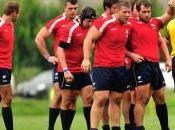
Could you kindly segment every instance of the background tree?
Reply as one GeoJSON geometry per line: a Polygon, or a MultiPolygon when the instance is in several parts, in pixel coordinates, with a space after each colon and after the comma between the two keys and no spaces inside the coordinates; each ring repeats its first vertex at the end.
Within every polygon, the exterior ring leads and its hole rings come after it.
{"type": "MultiPolygon", "coordinates": [[[[34,40],[37,33],[45,24],[48,20],[53,18],[58,15],[63,11],[64,0],[17,0],[20,4],[21,8],[21,12],[19,20],[17,22],[15,32],[16,36],[15,41],[14,62],[14,73],[18,84],[20,81],[29,79],[37,73],[41,71],[46,69],[50,69],[51,67],[47,61],[40,55],[35,45],[34,40]]],[[[153,6],[153,14],[154,16],[158,16],[163,13],[163,9],[158,0],[152,0],[153,6]]],[[[103,11],[102,4],[102,0],[101,0],[96,7],[97,13],[100,15],[103,11]]],[[[0,0],[0,12],[2,15],[2,11],[3,3],[8,0],[0,0]]],[[[46,44],[50,47],[50,52],[52,52],[52,40],[48,40],[49,44],[46,44]]],[[[87,5],[82,5],[80,4],[81,8],[87,5]]],[[[82,0],[80,0],[81,4],[82,0]]]]}

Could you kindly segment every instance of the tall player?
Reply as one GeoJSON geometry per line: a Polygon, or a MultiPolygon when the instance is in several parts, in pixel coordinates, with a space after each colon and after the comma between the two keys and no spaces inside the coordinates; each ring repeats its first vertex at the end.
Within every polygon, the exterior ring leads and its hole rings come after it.
{"type": "Polygon", "coordinates": [[[129,31],[126,25],[124,25],[127,21],[130,15],[130,2],[124,0],[117,2],[117,10],[115,14],[107,17],[103,20],[96,21],[88,33],[86,38],[84,42],[84,59],[82,63],[82,66],[85,72],[89,71],[91,68],[90,57],[92,46],[96,40],[95,47],[95,59],[93,73],[93,79],[95,83],[94,101],[91,112],[91,130],[97,130],[100,121],[102,117],[104,106],[109,99],[109,115],[112,127],[112,130],[120,130],[120,106],[122,95],[122,93],[125,89],[125,78],[126,70],[124,61],[125,57],[125,46],[128,36],[129,31]]]}
{"type": "Polygon", "coordinates": [[[93,89],[91,79],[89,73],[84,73],[81,67],[81,63],[83,59],[83,43],[87,33],[93,21],[96,17],[96,12],[93,8],[89,7],[86,7],[82,12],[80,16],[80,24],[78,21],[74,21],[68,24],[66,28],[62,28],[59,46],[58,47],[57,53],[59,61],[59,66],[58,70],[59,74],[59,81],[61,86],[62,92],[61,114],[61,118],[63,130],[69,130],[71,126],[71,124],[73,120],[76,108],[77,93],[80,93],[81,96],[83,101],[83,108],[88,130],[90,130],[90,114],[93,98],[93,89]]]}
{"type": "Polygon", "coordinates": [[[60,36],[60,28],[62,27],[66,27],[66,25],[74,19],[77,15],[78,8],[78,4],[77,0],[65,0],[64,8],[64,12],[60,15],[54,18],[47,23],[39,32],[36,37],[35,41],[38,48],[43,57],[50,63],[53,64],[53,75],[54,93],[54,97],[50,104],[49,109],[49,125],[48,130],[54,130],[54,125],[58,115],[59,115],[60,110],[61,98],[61,92],[58,81],[58,75],[59,77],[57,70],[58,58],[57,60],[56,50],[59,42],[60,36]],[[53,56],[51,55],[50,54],[46,45],[46,41],[49,37],[53,37],[53,50],[54,54],[53,56]]]}
{"type": "Polygon", "coordinates": [[[15,37],[14,30],[14,22],[16,21],[19,14],[19,10],[20,8],[18,3],[14,1],[10,1],[6,2],[3,9],[3,14],[1,18],[0,16],[0,94],[2,106],[2,116],[7,130],[13,130],[13,117],[11,108],[12,96],[12,89],[10,83],[11,79],[12,65],[12,59],[14,47],[14,41],[15,37]]]}
{"type": "MultiPolygon", "coordinates": [[[[168,123],[168,116],[167,107],[165,102],[165,98],[164,91],[165,82],[163,77],[158,63],[159,61],[159,49],[158,51],[159,45],[158,46],[159,40],[159,31],[161,27],[169,21],[172,17],[174,13],[174,1],[170,0],[169,3],[167,10],[161,17],[155,18],[151,18],[151,3],[147,0],[138,0],[136,3],[136,7],[139,14],[139,19],[135,20],[131,22],[132,29],[131,38],[131,47],[132,53],[128,53],[133,59],[136,63],[133,65],[134,75],[135,73],[136,86],[135,90],[136,94],[136,99],[134,111],[136,127],[137,130],[144,130],[143,121],[145,106],[149,97],[150,87],[151,86],[154,92],[153,94],[153,98],[156,103],[156,111],[159,118],[161,124],[162,130],[169,130],[168,123]]],[[[171,65],[170,65],[167,66],[168,70],[171,65]]]]}

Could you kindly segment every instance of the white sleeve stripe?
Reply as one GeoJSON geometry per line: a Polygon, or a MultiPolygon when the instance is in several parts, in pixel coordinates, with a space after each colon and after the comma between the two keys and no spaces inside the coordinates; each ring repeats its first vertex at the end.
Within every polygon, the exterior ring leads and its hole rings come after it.
{"type": "Polygon", "coordinates": [[[72,38],[73,31],[79,26],[79,23],[77,21],[73,21],[75,22],[75,25],[70,28],[72,29],[70,29],[67,41],[67,43],[70,43],[72,38]]]}
{"type": "Polygon", "coordinates": [[[47,30],[50,32],[52,32],[53,29],[57,23],[65,19],[66,17],[64,14],[63,17],[59,18],[53,22],[49,29],[47,30]]]}
{"type": "Polygon", "coordinates": [[[3,20],[0,16],[0,27],[2,27],[5,22],[5,20],[3,20]]]}
{"type": "Polygon", "coordinates": [[[107,26],[109,24],[116,21],[116,19],[114,15],[112,15],[112,19],[105,21],[100,28],[99,31],[102,33],[107,26]]]}

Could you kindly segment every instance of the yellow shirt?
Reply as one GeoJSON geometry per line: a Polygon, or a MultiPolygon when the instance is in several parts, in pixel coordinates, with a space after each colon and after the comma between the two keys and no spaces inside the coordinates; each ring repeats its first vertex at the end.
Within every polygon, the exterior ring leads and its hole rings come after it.
{"type": "Polygon", "coordinates": [[[169,38],[170,41],[172,46],[172,50],[171,55],[174,56],[175,56],[175,19],[174,19],[170,21],[167,26],[167,31],[169,38]]]}

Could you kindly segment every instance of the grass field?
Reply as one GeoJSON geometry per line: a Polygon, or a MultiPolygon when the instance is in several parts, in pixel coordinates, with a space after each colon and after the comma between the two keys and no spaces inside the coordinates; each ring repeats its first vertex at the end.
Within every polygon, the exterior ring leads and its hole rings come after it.
{"type": "MultiPolygon", "coordinates": [[[[47,130],[48,114],[48,107],[49,101],[47,100],[40,100],[28,99],[14,98],[13,104],[14,122],[14,130],[47,130]]],[[[146,130],[160,130],[160,128],[158,120],[155,113],[154,105],[153,101],[150,101],[146,111],[145,119],[144,123],[145,123],[146,130]]],[[[175,94],[171,91],[173,90],[167,90],[167,102],[169,114],[169,122],[171,130],[175,130],[175,108],[175,94]]],[[[82,112],[81,105],[81,100],[79,100],[77,104],[77,111],[72,125],[71,130],[86,130],[86,126],[82,112]]],[[[55,130],[61,130],[61,126],[60,119],[59,117],[56,123],[55,130]]],[[[5,130],[1,115],[0,116],[0,130],[5,130]]],[[[122,117],[121,125],[123,128],[124,122],[123,124],[123,119],[122,117]]]]}

